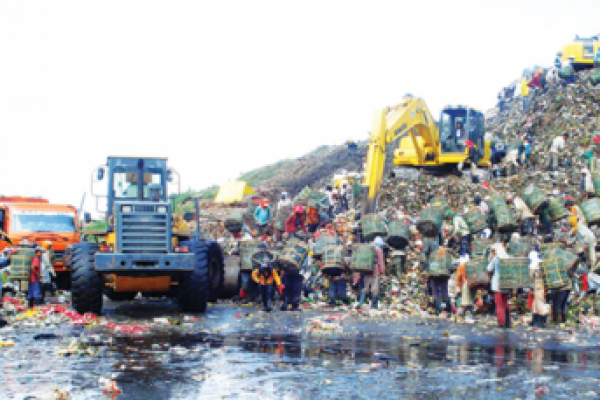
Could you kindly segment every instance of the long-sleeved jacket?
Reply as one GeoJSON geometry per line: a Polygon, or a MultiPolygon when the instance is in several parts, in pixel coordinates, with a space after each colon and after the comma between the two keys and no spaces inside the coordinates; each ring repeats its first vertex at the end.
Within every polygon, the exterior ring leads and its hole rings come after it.
{"type": "Polygon", "coordinates": [[[273,218],[272,213],[270,207],[263,208],[259,206],[260,207],[257,207],[254,213],[254,218],[257,224],[262,225],[267,225],[268,223],[272,222],[273,218]]]}
{"type": "Polygon", "coordinates": [[[540,76],[534,75],[528,85],[529,87],[530,88],[537,89],[542,87],[540,76]]]}
{"type": "Polygon", "coordinates": [[[467,224],[463,217],[457,215],[453,219],[453,226],[452,235],[465,236],[470,234],[470,232],[467,224]]]}
{"type": "Polygon", "coordinates": [[[305,222],[303,217],[297,217],[296,214],[291,214],[286,221],[285,226],[285,232],[288,233],[293,233],[298,232],[300,229],[307,233],[305,222]]]}
{"type": "Polygon", "coordinates": [[[277,286],[281,285],[281,281],[276,269],[271,269],[270,275],[266,276],[261,273],[259,269],[255,269],[252,273],[252,279],[257,283],[261,285],[271,285],[275,282],[277,286]]]}

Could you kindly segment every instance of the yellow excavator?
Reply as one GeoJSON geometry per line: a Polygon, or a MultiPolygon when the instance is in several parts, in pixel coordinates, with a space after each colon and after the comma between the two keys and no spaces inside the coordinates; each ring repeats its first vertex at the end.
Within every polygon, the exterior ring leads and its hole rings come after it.
{"type": "Polygon", "coordinates": [[[387,146],[398,140],[398,146],[394,153],[393,163],[399,166],[411,166],[438,171],[455,167],[460,163],[468,160],[470,151],[477,151],[478,166],[491,167],[491,157],[490,142],[484,139],[485,133],[484,115],[478,110],[464,106],[447,107],[442,110],[439,125],[434,119],[424,101],[407,94],[400,104],[376,111],[367,154],[363,187],[366,197],[364,204],[363,213],[375,212],[377,196],[382,182],[385,165],[387,146]]]}

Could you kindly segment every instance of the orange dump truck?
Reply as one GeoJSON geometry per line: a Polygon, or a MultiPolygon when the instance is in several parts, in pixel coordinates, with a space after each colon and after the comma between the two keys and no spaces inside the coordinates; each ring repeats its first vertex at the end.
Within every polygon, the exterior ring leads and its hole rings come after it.
{"type": "MultiPolygon", "coordinates": [[[[11,197],[0,197],[0,227],[15,246],[23,240],[40,244],[44,241],[52,241],[55,257],[54,269],[57,273],[58,287],[65,288],[69,286],[70,278],[67,268],[63,264],[63,257],[67,246],[80,242],[78,224],[77,209],[69,205],[50,204],[48,200],[39,198],[11,197]]],[[[8,246],[8,242],[0,240],[0,250],[8,246]]]]}

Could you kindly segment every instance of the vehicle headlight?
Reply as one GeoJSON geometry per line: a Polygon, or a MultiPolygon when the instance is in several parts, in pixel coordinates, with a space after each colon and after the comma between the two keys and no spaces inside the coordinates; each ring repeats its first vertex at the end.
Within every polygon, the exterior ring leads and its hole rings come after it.
{"type": "Polygon", "coordinates": [[[128,205],[125,205],[121,207],[121,211],[124,212],[132,212],[132,206],[128,205]]]}
{"type": "Polygon", "coordinates": [[[158,206],[157,209],[156,209],[158,213],[167,213],[167,206],[158,206]]]}

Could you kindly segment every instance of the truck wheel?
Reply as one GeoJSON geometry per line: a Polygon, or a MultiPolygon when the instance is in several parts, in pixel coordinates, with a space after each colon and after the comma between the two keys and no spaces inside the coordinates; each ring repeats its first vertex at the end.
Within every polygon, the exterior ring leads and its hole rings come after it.
{"type": "Polygon", "coordinates": [[[137,292],[115,292],[114,289],[108,287],[104,287],[103,290],[103,294],[111,300],[114,301],[129,301],[134,300],[137,294],[137,292]]]}
{"type": "Polygon", "coordinates": [[[94,271],[94,255],[98,250],[98,245],[94,243],[80,243],[73,246],[73,260],[71,265],[72,269],[71,273],[72,303],[76,311],[82,314],[89,312],[100,314],[102,310],[102,290],[103,286],[101,276],[94,271]]]}
{"type": "Polygon", "coordinates": [[[209,269],[211,256],[215,256],[214,252],[210,252],[210,242],[202,241],[187,241],[182,243],[182,246],[186,246],[194,256],[194,271],[181,273],[180,276],[178,300],[181,310],[187,312],[205,312],[210,293],[211,286],[209,269]]]}
{"type": "Polygon", "coordinates": [[[224,267],[223,256],[219,245],[215,242],[209,242],[209,266],[210,288],[210,293],[209,302],[216,302],[218,298],[222,297],[224,290],[224,267]]]}

